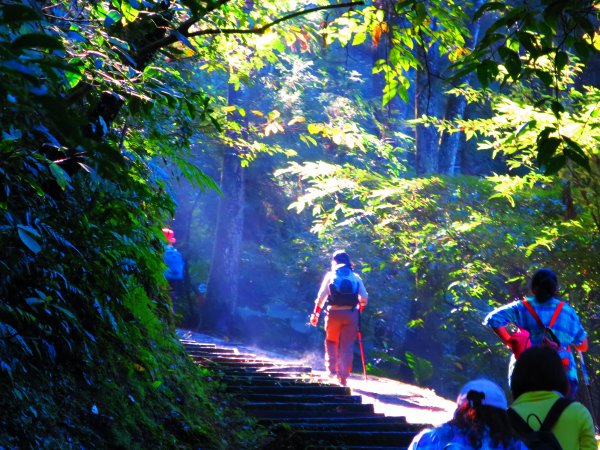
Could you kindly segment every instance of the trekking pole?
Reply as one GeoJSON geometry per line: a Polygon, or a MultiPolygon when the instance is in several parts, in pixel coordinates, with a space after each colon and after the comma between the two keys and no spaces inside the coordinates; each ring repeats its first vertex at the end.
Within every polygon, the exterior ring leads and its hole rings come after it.
{"type": "Polygon", "coordinates": [[[359,318],[357,334],[361,356],[364,378],[366,380],[368,380],[366,371],[366,367],[364,351],[362,339],[362,334],[360,329],[361,317],[361,313],[359,309],[359,318]]]}
{"type": "Polygon", "coordinates": [[[590,412],[593,420],[595,431],[598,432],[598,428],[594,406],[592,400],[589,378],[583,355],[583,353],[579,350],[577,350],[584,382],[585,387],[584,392],[585,401],[590,412]]]}

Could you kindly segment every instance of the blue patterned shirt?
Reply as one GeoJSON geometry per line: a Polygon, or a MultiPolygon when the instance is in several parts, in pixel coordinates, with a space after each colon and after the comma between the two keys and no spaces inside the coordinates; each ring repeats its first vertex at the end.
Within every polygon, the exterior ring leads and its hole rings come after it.
{"type": "MultiPolygon", "coordinates": [[[[569,305],[565,303],[552,329],[561,344],[560,354],[561,359],[568,358],[569,364],[567,370],[569,379],[577,381],[577,374],[574,356],[568,347],[572,345],[580,345],[586,337],[586,333],[575,310],[569,305]]],[[[532,345],[540,345],[543,335],[543,331],[521,300],[518,300],[496,309],[487,315],[482,324],[494,328],[513,323],[529,332],[532,345]]],[[[527,299],[538,315],[544,325],[548,326],[560,300],[553,298],[543,303],[537,303],[534,297],[527,299]]]]}
{"type": "MultiPolygon", "coordinates": [[[[442,450],[446,449],[453,450],[471,450],[475,448],[470,445],[468,437],[457,428],[447,423],[439,427],[432,429],[426,429],[420,432],[413,440],[407,450],[442,450]]],[[[508,447],[501,444],[494,446],[487,428],[482,439],[481,450],[529,450],[521,440],[514,439],[508,447]]]]}

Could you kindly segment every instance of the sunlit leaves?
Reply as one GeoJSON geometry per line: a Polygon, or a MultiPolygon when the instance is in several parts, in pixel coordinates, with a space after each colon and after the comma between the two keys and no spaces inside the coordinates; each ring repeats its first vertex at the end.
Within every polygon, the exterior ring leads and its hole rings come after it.
{"type": "MultiPolygon", "coordinates": [[[[547,90],[546,99],[559,122],[564,109],[560,97],[564,72],[570,64],[569,52],[586,61],[594,50],[589,47],[596,30],[592,24],[598,1],[590,0],[579,4],[575,7],[567,2],[559,2],[535,4],[524,2],[518,2],[513,5],[500,2],[485,2],[474,15],[472,20],[478,20],[485,16],[490,17],[493,21],[471,55],[457,65],[461,74],[475,70],[482,86],[487,87],[498,79],[499,72],[493,65],[502,64],[507,73],[506,77],[514,82],[521,79],[534,82],[538,79],[547,90]],[[553,63],[551,67],[546,63],[547,58],[553,63]]],[[[563,149],[572,146],[558,137],[551,138],[540,136],[538,149],[540,164],[544,164],[547,170],[554,173],[562,168],[570,160],[587,168],[586,155],[576,150],[556,153],[559,146],[557,139],[564,143],[563,149]]]]}
{"type": "Polygon", "coordinates": [[[128,22],[132,22],[136,20],[139,14],[139,9],[141,5],[136,1],[122,0],[121,5],[121,11],[125,20],[128,22]]]}
{"type": "Polygon", "coordinates": [[[105,28],[109,28],[111,27],[120,21],[123,16],[120,12],[115,10],[111,10],[105,15],[104,24],[105,28]]]}

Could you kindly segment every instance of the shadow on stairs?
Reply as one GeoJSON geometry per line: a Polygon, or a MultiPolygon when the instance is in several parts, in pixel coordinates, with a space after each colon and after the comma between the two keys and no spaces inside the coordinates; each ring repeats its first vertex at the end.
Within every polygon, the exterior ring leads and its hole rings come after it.
{"type": "Polygon", "coordinates": [[[309,366],[250,353],[238,345],[218,341],[204,342],[198,339],[182,337],[181,341],[195,363],[214,370],[245,412],[270,429],[273,440],[265,449],[361,449],[380,450],[406,449],[417,432],[427,425],[409,424],[404,417],[387,416],[375,412],[372,404],[364,403],[361,395],[353,395],[351,388],[338,385],[322,375],[314,373],[309,366]]]}

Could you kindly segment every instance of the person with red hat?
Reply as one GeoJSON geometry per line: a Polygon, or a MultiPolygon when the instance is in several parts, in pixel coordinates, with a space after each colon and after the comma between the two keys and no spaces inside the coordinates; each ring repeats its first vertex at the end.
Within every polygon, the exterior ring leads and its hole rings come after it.
{"type": "Polygon", "coordinates": [[[183,289],[182,283],[184,276],[184,269],[185,265],[183,257],[181,254],[173,245],[176,241],[174,232],[171,228],[165,227],[162,230],[168,244],[164,246],[164,261],[167,266],[164,275],[171,287],[171,295],[173,302],[180,295],[183,289]]]}

